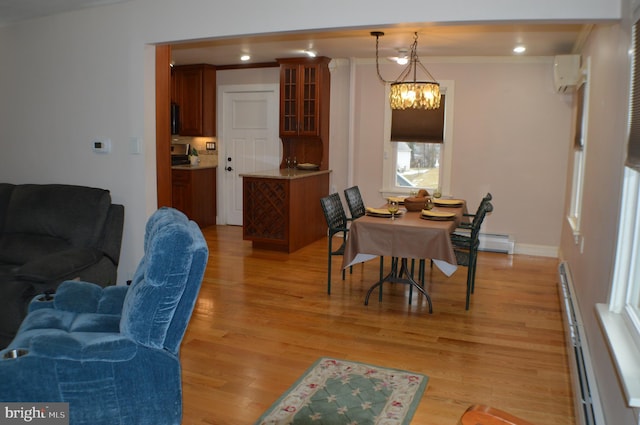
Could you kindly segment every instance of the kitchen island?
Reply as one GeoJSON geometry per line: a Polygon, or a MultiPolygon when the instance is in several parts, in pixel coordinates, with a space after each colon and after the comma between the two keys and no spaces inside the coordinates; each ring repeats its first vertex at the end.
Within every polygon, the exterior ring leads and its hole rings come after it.
{"type": "Polygon", "coordinates": [[[329,194],[329,178],[330,170],[314,170],[314,171],[284,168],[239,175],[243,178],[243,239],[252,241],[254,248],[291,252],[295,251],[325,236],[327,231],[327,225],[319,200],[329,194]]]}

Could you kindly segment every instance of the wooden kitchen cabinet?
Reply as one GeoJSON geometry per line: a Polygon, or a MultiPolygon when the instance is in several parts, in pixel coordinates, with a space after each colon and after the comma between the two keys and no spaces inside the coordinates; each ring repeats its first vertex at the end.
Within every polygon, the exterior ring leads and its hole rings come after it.
{"type": "Polygon", "coordinates": [[[276,59],[280,65],[280,119],[279,130],[283,145],[283,155],[282,168],[287,157],[296,157],[298,163],[311,163],[320,165],[320,169],[328,170],[329,124],[330,87],[329,58],[323,56],[317,58],[298,58],[276,59]]]}
{"type": "Polygon", "coordinates": [[[290,176],[285,175],[279,176],[243,175],[243,239],[252,241],[253,248],[292,252],[326,236],[327,227],[320,201],[322,197],[327,196],[329,191],[329,171],[306,173],[298,172],[290,176]]]}
{"type": "Polygon", "coordinates": [[[212,137],[216,135],[216,66],[205,64],[176,66],[173,69],[173,81],[172,94],[174,102],[179,106],[180,129],[179,134],[183,136],[207,136],[212,137]]]}
{"type": "Polygon", "coordinates": [[[197,223],[201,227],[205,227],[216,224],[216,168],[211,167],[205,168],[178,168],[174,167],[172,170],[172,206],[186,214],[189,218],[197,223]]]}

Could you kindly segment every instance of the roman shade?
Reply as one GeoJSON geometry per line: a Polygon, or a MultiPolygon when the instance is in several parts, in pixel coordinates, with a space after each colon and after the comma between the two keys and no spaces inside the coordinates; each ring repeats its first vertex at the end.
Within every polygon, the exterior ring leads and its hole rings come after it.
{"type": "Polygon", "coordinates": [[[441,95],[441,100],[440,107],[434,110],[414,109],[410,108],[402,110],[392,110],[392,114],[391,135],[390,140],[396,142],[443,143],[444,135],[444,125],[445,95],[441,95]]]}

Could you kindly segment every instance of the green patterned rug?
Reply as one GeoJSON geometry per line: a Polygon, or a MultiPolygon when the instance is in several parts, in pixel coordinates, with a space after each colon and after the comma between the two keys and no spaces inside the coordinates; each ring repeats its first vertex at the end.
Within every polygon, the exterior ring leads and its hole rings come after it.
{"type": "Polygon", "coordinates": [[[428,376],[405,371],[385,368],[356,362],[326,358],[321,358],[312,365],[299,380],[260,417],[255,425],[376,425],[409,425],[428,382],[428,376]]]}

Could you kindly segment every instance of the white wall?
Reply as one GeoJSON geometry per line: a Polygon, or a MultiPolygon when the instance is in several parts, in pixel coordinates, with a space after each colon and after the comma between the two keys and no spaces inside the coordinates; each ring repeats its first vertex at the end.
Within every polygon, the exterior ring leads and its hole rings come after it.
{"type": "MultiPolygon", "coordinates": [[[[612,279],[622,182],[623,168],[626,151],[626,126],[629,89],[630,58],[628,52],[630,45],[630,22],[623,25],[599,25],[591,35],[582,54],[584,59],[591,58],[591,72],[587,88],[590,99],[588,114],[589,118],[587,130],[584,198],[581,225],[582,242],[575,243],[571,229],[567,221],[563,220],[561,247],[563,259],[567,261],[571,270],[592,358],[600,395],[603,401],[607,424],[626,425],[638,425],[632,411],[626,405],[608,349],[595,314],[594,305],[598,303],[607,303],[612,279]]],[[[567,169],[567,177],[571,179],[572,162],[567,169]]],[[[566,190],[570,193],[571,188],[569,180],[566,190]]],[[[569,209],[568,202],[565,211],[569,209]]]]}
{"type": "MultiPolygon", "coordinates": [[[[570,96],[554,93],[552,58],[514,60],[509,58],[482,61],[477,58],[460,59],[449,61],[428,58],[427,68],[438,79],[455,81],[455,91],[453,119],[453,153],[451,193],[467,200],[472,210],[488,191],[493,195],[494,211],[485,222],[483,231],[490,233],[507,234],[514,238],[520,250],[555,254],[559,245],[565,192],[566,169],[572,113],[570,96]]],[[[355,183],[359,185],[365,199],[370,204],[381,203],[383,132],[385,98],[383,85],[378,82],[374,65],[358,65],[357,79],[356,124],[355,183]]],[[[395,76],[399,73],[392,65],[381,66],[382,74],[395,76]]]]}

